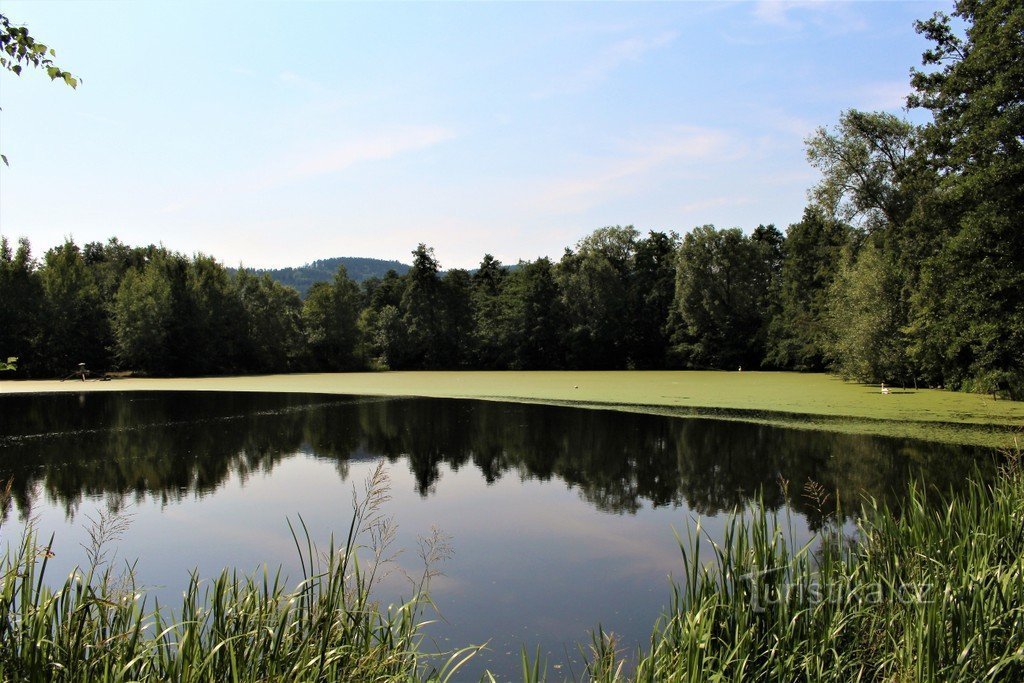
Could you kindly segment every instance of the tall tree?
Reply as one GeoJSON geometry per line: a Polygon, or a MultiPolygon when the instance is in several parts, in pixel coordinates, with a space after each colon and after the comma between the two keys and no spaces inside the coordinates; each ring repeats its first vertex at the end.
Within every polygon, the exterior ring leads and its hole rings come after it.
{"type": "Polygon", "coordinates": [[[360,294],[358,286],[348,276],[344,266],[340,264],[332,283],[315,283],[310,289],[303,306],[303,317],[306,339],[316,367],[329,370],[350,370],[356,366],[357,324],[359,313],[360,294]]]}
{"type": "Polygon", "coordinates": [[[509,366],[509,350],[503,335],[500,299],[506,281],[507,271],[500,262],[490,254],[485,254],[476,272],[472,277],[471,301],[473,320],[473,362],[475,367],[490,369],[503,369],[509,366]]]}
{"type": "Polygon", "coordinates": [[[12,252],[6,237],[0,236],[0,361],[14,356],[18,358],[18,373],[25,375],[38,368],[41,359],[38,356],[40,340],[40,316],[43,311],[43,293],[36,262],[32,257],[29,242],[25,237],[20,239],[16,250],[12,252]]]}
{"type": "Polygon", "coordinates": [[[138,370],[154,373],[181,372],[181,368],[169,366],[168,336],[173,322],[173,306],[171,286],[166,270],[156,263],[151,262],[141,271],[131,269],[126,272],[113,302],[111,323],[113,330],[115,362],[123,369],[138,370]]]}
{"type": "Polygon", "coordinates": [[[408,361],[412,367],[431,369],[442,367],[449,361],[447,350],[451,340],[447,338],[445,302],[438,273],[440,266],[432,249],[421,243],[413,252],[413,264],[407,275],[408,283],[401,301],[401,308],[408,344],[408,361]]]}
{"type": "Polygon", "coordinates": [[[914,349],[933,376],[940,376],[948,385],[985,390],[1004,388],[1024,397],[1024,234],[1019,227],[1024,223],[1024,6],[1011,0],[960,0],[953,11],[967,29],[961,34],[955,30],[949,17],[940,13],[916,26],[933,44],[923,55],[924,69],[911,72],[915,91],[907,103],[930,110],[934,118],[924,131],[926,157],[939,179],[928,222],[938,236],[936,253],[924,261],[921,287],[916,296],[912,332],[916,341],[914,349]]]}
{"type": "Polygon", "coordinates": [[[60,246],[47,250],[40,276],[45,302],[44,306],[42,350],[47,370],[55,374],[68,374],[82,361],[95,370],[106,368],[110,361],[104,341],[109,336],[107,315],[93,273],[86,265],[80,248],[69,240],[60,246]]]}
{"type": "Polygon", "coordinates": [[[810,207],[805,210],[802,220],[788,227],[784,248],[784,257],[780,275],[779,298],[779,311],[770,324],[767,354],[767,362],[778,367],[806,371],[819,371],[825,369],[826,317],[829,293],[839,270],[843,248],[849,240],[848,228],[839,221],[824,215],[821,211],[810,207]]]}
{"type": "Polygon", "coordinates": [[[297,291],[279,284],[266,275],[256,276],[241,268],[234,278],[233,287],[241,303],[245,325],[245,335],[241,343],[241,357],[243,365],[249,372],[280,372],[297,369],[301,364],[304,348],[301,325],[302,303],[297,291]]]}
{"type": "Polygon", "coordinates": [[[760,245],[737,228],[720,230],[709,224],[695,229],[684,237],[678,256],[675,300],[670,320],[673,337],[672,355],[676,363],[689,368],[714,368],[759,367],[764,357],[764,334],[763,285],[771,279],[766,273],[765,253],[760,245]]]}
{"type": "Polygon", "coordinates": [[[601,369],[625,368],[628,361],[628,349],[626,345],[630,329],[630,283],[639,234],[632,226],[600,228],[578,242],[575,252],[567,249],[559,264],[557,275],[568,326],[567,349],[567,361],[570,367],[601,369]]]}
{"type": "Polygon", "coordinates": [[[643,369],[659,369],[665,367],[669,338],[667,323],[675,292],[676,258],[679,241],[678,234],[650,231],[646,238],[637,241],[633,263],[633,272],[629,282],[630,321],[627,330],[627,343],[630,366],[643,369]]]}

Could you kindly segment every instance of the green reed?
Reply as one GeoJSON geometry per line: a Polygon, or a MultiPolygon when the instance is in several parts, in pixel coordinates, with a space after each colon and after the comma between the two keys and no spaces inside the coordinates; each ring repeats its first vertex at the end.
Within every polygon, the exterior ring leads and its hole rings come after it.
{"type": "MultiPolygon", "coordinates": [[[[773,514],[758,506],[730,517],[722,541],[712,541],[697,524],[680,543],[685,574],[672,592],[671,605],[654,630],[648,649],[637,655],[629,679],[639,681],[1024,681],[1024,475],[1020,448],[1012,450],[997,480],[987,485],[976,478],[951,495],[928,491],[922,484],[911,489],[900,513],[869,503],[850,538],[836,524],[828,525],[807,546],[794,546],[787,513],[773,514]],[[712,560],[701,561],[708,543],[712,560]]],[[[620,657],[594,647],[588,678],[601,681],[623,680],[620,657]]]]}
{"type": "MultiPolygon", "coordinates": [[[[148,610],[146,598],[135,584],[133,566],[116,573],[94,544],[88,569],[73,572],[62,585],[51,589],[46,580],[52,542],[41,546],[31,532],[0,562],[0,680],[39,681],[343,681],[450,680],[476,649],[468,648],[449,654],[444,661],[422,652],[423,613],[430,604],[426,589],[435,569],[426,564],[423,575],[414,581],[412,599],[395,607],[381,608],[372,598],[394,529],[379,508],[387,498],[387,477],[379,467],[361,500],[357,500],[345,543],[320,552],[303,523],[292,529],[302,568],[302,578],[297,587],[288,587],[280,572],[246,576],[226,571],[209,583],[192,573],[179,610],[170,613],[157,604],[148,610]]],[[[438,561],[445,553],[440,536],[425,545],[424,561],[438,561]]],[[[102,519],[93,541],[110,537],[102,519]]]]}

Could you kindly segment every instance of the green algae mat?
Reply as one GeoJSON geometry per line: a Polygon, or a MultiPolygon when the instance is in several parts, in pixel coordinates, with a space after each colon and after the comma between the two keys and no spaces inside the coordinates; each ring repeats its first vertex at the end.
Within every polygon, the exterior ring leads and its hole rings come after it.
{"type": "Polygon", "coordinates": [[[545,403],[687,416],[742,420],[790,427],[872,434],[997,447],[1008,445],[1024,422],[1024,401],[994,400],[992,396],[939,390],[892,387],[887,395],[877,386],[848,382],[832,375],[775,372],[665,371],[418,371],[412,372],[295,374],[285,375],[199,378],[132,378],[107,381],[0,381],[0,393],[72,391],[245,391],[465,398],[545,403]]]}

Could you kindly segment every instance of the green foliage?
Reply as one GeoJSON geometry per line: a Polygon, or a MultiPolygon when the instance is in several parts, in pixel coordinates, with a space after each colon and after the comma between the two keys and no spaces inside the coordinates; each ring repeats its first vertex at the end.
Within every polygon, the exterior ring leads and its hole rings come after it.
{"type": "Polygon", "coordinates": [[[891,258],[870,240],[856,255],[847,250],[832,287],[826,325],[827,331],[826,351],[836,369],[845,377],[868,382],[898,382],[904,384],[912,376],[906,351],[908,345],[901,330],[905,316],[901,306],[899,274],[891,258]]]}
{"type": "Polygon", "coordinates": [[[929,213],[921,221],[937,236],[936,247],[924,262],[910,330],[916,343],[912,349],[927,373],[959,388],[996,386],[1017,396],[1024,395],[1024,244],[1020,226],[1024,220],[1024,10],[1019,3],[996,0],[990,2],[958,1],[955,13],[967,27],[964,36],[957,35],[948,17],[938,14],[916,26],[934,45],[923,55],[923,64],[933,70],[913,72],[912,81],[916,91],[908,103],[931,110],[935,120],[924,129],[928,162],[939,179],[929,213]]]}
{"type": "Polygon", "coordinates": [[[778,304],[779,310],[770,323],[767,358],[772,365],[803,371],[820,371],[826,367],[826,313],[828,305],[828,296],[838,272],[843,248],[849,238],[849,230],[838,221],[827,218],[819,211],[806,209],[802,221],[788,227],[784,247],[784,259],[781,267],[778,304]]]}
{"type": "Polygon", "coordinates": [[[70,241],[46,252],[40,274],[43,297],[43,319],[45,325],[40,345],[43,362],[56,374],[66,374],[82,362],[94,369],[108,366],[108,353],[105,342],[109,337],[109,321],[93,271],[86,264],[80,248],[70,241]]]}
{"type": "MultiPolygon", "coordinates": [[[[13,25],[7,16],[0,14],[0,67],[20,77],[25,66],[43,69],[52,80],[60,80],[72,88],[76,88],[80,80],[68,72],[55,65],[52,59],[56,51],[32,37],[25,26],[13,25]]],[[[9,165],[6,155],[0,154],[0,159],[5,165],[9,165]]]]}
{"type": "Polygon", "coordinates": [[[914,198],[908,190],[907,181],[914,171],[909,161],[917,145],[918,130],[908,123],[888,113],[868,113],[850,110],[842,114],[838,127],[833,132],[821,127],[806,141],[808,161],[822,174],[822,179],[811,191],[813,201],[824,213],[845,221],[860,220],[867,229],[876,230],[904,224],[912,209],[914,198]]]}
{"type": "Polygon", "coordinates": [[[244,334],[242,341],[241,354],[252,372],[283,372],[300,368],[304,351],[302,328],[302,303],[297,292],[274,281],[267,275],[255,276],[242,268],[233,281],[234,294],[240,299],[244,334]]]}
{"type": "Polygon", "coordinates": [[[357,366],[356,351],[359,332],[357,327],[360,309],[360,294],[358,286],[348,276],[344,266],[339,266],[332,284],[317,283],[312,286],[303,305],[302,315],[308,348],[317,366],[332,370],[351,370],[357,366]]]}
{"type": "Polygon", "coordinates": [[[20,239],[16,252],[12,252],[6,237],[0,236],[0,324],[0,349],[6,353],[11,353],[21,358],[21,374],[40,362],[41,322],[40,318],[43,307],[43,292],[37,264],[32,257],[28,240],[20,239]]]}
{"type": "Polygon", "coordinates": [[[51,80],[61,80],[72,88],[76,88],[79,81],[69,73],[55,66],[51,58],[55,55],[55,51],[32,37],[25,26],[12,25],[7,16],[0,14],[0,67],[20,76],[24,65],[44,69],[51,80]]]}
{"type": "Polygon", "coordinates": [[[684,237],[678,256],[675,303],[670,320],[673,332],[673,353],[678,363],[687,368],[757,368],[762,362],[767,329],[771,313],[766,295],[772,291],[778,257],[775,240],[766,236],[760,239],[745,236],[739,229],[718,230],[713,226],[707,225],[695,229],[684,237]]]}
{"type": "Polygon", "coordinates": [[[168,358],[167,340],[173,318],[172,286],[161,265],[150,262],[142,271],[128,270],[114,299],[112,321],[115,343],[115,360],[121,367],[160,373],[166,370],[165,364],[168,358]]]}

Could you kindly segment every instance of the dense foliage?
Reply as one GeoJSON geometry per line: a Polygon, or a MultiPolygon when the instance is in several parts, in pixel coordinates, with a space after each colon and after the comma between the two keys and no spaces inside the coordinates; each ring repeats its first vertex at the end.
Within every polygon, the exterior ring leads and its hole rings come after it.
{"type": "Polygon", "coordinates": [[[832,369],[854,379],[1024,395],[1024,92],[1024,8],[1010,0],[964,1],[956,6],[965,33],[959,35],[950,18],[940,14],[916,26],[934,45],[924,55],[924,71],[913,70],[910,105],[932,111],[933,122],[919,127],[890,114],[846,111],[834,128],[821,128],[807,140],[808,161],[822,174],[801,221],[782,234],[770,225],[749,232],[703,225],[683,236],[653,231],[644,236],[631,226],[599,228],[554,261],[543,257],[509,269],[487,254],[476,271],[443,270],[433,250],[421,243],[407,272],[349,279],[344,264],[317,262],[316,268],[334,268],[331,282],[294,282],[306,296],[263,273],[229,270],[202,254],[190,258],[156,247],[128,247],[115,240],[78,246],[69,241],[35,261],[26,242],[0,244],[0,355],[17,357],[20,376],[68,375],[79,362],[96,371],[129,370],[157,374],[197,374],[307,370],[475,368],[498,369],[741,368],[832,369]]]}

